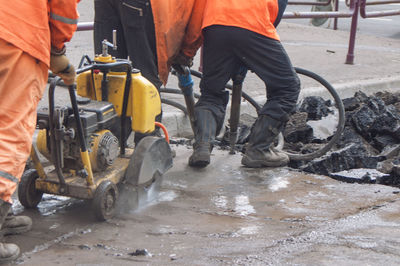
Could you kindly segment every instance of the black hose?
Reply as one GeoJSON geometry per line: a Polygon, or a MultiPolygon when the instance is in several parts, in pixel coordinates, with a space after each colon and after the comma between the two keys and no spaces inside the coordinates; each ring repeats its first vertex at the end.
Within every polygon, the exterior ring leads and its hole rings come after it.
{"type": "Polygon", "coordinates": [[[178,109],[179,109],[184,112],[185,115],[189,115],[188,114],[186,107],[183,105],[174,101],[167,99],[161,98],[161,102],[165,104],[166,104],[176,107],[178,109]]]}
{"type": "MultiPolygon", "coordinates": [[[[287,152],[290,159],[296,161],[305,161],[314,159],[320,157],[330,150],[333,146],[339,139],[344,129],[345,123],[345,111],[343,103],[336,91],[325,79],[315,73],[301,68],[295,67],[296,73],[309,77],[315,80],[324,86],[329,92],[334,99],[337,109],[338,107],[339,115],[338,113],[339,119],[337,129],[326,145],[320,149],[311,153],[305,154],[295,154],[287,152]]],[[[246,100],[256,109],[257,113],[261,109],[258,103],[246,93],[242,92],[242,97],[246,100]]],[[[166,88],[161,90],[161,92],[169,93],[182,94],[180,90],[166,88]]],[[[202,79],[202,73],[198,71],[194,70],[190,70],[192,75],[198,78],[202,79]]],[[[178,105],[182,105],[169,100],[164,102],[174,106],[178,105]]],[[[226,84],[226,88],[232,90],[232,84],[226,84]]],[[[178,108],[186,113],[182,107],[178,108]]],[[[200,96],[196,93],[195,96],[197,98],[200,96]]]]}
{"type": "MultiPolygon", "coordinates": [[[[249,95],[242,91],[242,98],[243,98],[247,101],[256,109],[257,113],[258,113],[261,108],[257,102],[251,97],[249,95]]],[[[190,69],[192,75],[197,77],[201,79],[202,77],[202,73],[198,71],[194,70],[190,69]]],[[[230,90],[232,90],[232,85],[230,84],[226,84],[225,87],[226,88],[230,90]]]]}
{"type": "MultiPolygon", "coordinates": [[[[162,93],[180,94],[182,95],[182,90],[178,89],[166,88],[161,88],[160,91],[162,93]]],[[[196,98],[200,98],[200,94],[196,93],[194,93],[194,97],[196,98]]]]}
{"type": "Polygon", "coordinates": [[[320,157],[330,150],[333,146],[339,139],[344,129],[345,123],[345,111],[343,103],[336,91],[330,83],[329,83],[323,78],[315,73],[301,68],[295,67],[295,71],[300,74],[307,76],[317,81],[323,85],[329,92],[334,99],[339,112],[339,119],[337,128],[335,133],[324,147],[318,150],[311,153],[305,154],[297,154],[287,153],[291,160],[300,161],[305,161],[314,159],[320,157]]]}

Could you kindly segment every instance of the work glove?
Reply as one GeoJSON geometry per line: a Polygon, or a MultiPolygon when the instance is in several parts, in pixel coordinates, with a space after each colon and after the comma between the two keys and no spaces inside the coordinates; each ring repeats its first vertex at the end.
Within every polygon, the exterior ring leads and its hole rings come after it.
{"type": "Polygon", "coordinates": [[[191,58],[187,56],[181,52],[179,54],[172,59],[172,65],[178,65],[185,66],[189,67],[189,68],[193,66],[193,58],[191,58]]]}
{"type": "Polygon", "coordinates": [[[65,55],[65,48],[60,51],[57,51],[53,48],[52,48],[50,60],[50,70],[55,74],[59,76],[63,80],[66,85],[73,85],[74,83],[76,74],[75,69],[68,59],[65,55]]]}

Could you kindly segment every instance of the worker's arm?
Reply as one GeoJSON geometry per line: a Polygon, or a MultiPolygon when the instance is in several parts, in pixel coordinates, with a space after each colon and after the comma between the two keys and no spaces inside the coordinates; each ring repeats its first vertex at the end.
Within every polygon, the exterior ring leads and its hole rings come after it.
{"type": "Polygon", "coordinates": [[[64,47],[64,43],[69,42],[77,28],[78,19],[79,15],[77,11],[77,0],[49,0],[49,24],[51,35],[51,45],[60,51],[64,47]]]}
{"type": "Polygon", "coordinates": [[[202,44],[203,40],[202,35],[202,28],[203,16],[206,3],[206,0],[195,0],[195,3],[193,7],[192,12],[186,31],[181,50],[181,53],[189,58],[193,58],[199,48],[202,44]]]}
{"type": "Polygon", "coordinates": [[[73,85],[75,78],[75,68],[70,64],[68,59],[65,55],[65,43],[71,39],[77,27],[78,20],[77,3],[80,1],[74,0],[49,0],[49,23],[51,38],[51,48],[50,67],[51,71],[61,77],[66,85],[73,85]]]}

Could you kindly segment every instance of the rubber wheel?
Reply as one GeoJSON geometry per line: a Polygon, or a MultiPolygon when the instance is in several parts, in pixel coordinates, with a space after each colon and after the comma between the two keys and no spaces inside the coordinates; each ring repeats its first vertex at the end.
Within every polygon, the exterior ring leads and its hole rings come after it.
{"type": "Polygon", "coordinates": [[[115,216],[116,210],[116,204],[118,197],[118,190],[116,185],[110,181],[107,180],[100,183],[95,192],[93,200],[93,206],[95,217],[100,221],[105,221],[115,216]]]}
{"type": "Polygon", "coordinates": [[[35,182],[36,180],[39,176],[36,170],[34,169],[29,169],[22,174],[21,180],[18,186],[18,197],[21,204],[26,208],[36,208],[40,201],[41,201],[43,194],[44,193],[38,190],[37,190],[35,186],[35,182]]]}

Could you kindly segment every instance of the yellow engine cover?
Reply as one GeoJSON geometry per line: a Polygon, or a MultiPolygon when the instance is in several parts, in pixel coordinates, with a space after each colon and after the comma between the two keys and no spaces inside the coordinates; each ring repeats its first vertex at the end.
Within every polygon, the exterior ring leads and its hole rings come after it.
{"type": "MultiPolygon", "coordinates": [[[[139,73],[133,73],[132,75],[128,102],[127,115],[132,118],[132,130],[136,132],[146,133],[154,131],[155,127],[155,117],[161,113],[161,102],[159,94],[155,86],[139,73]]],[[[101,82],[103,78],[103,74],[101,72],[92,76],[91,71],[87,71],[78,75],[77,80],[77,94],[83,97],[89,98],[93,100],[101,101],[102,97],[101,88],[101,82]]],[[[108,101],[112,103],[114,106],[118,115],[120,116],[122,112],[123,98],[126,79],[126,73],[122,72],[110,72],[107,74],[108,82],[108,101]]]]}

